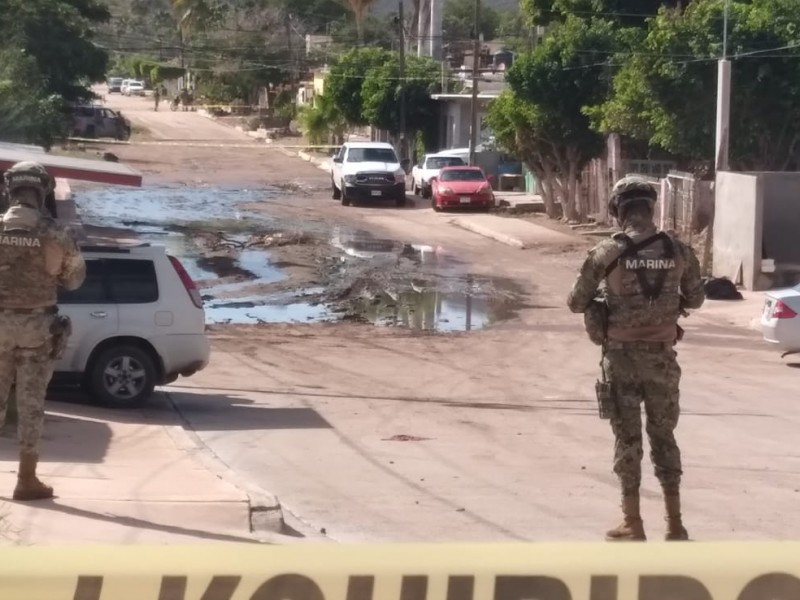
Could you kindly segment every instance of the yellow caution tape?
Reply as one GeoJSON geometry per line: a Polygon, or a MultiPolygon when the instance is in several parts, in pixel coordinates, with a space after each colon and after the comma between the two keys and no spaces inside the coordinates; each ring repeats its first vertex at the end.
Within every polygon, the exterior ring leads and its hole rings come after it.
{"type": "Polygon", "coordinates": [[[227,148],[274,149],[289,149],[300,150],[323,149],[339,148],[341,145],[309,145],[305,144],[295,145],[286,145],[278,143],[266,143],[262,138],[254,138],[251,143],[226,142],[218,140],[203,141],[199,140],[178,140],[128,141],[124,141],[109,139],[70,137],[68,141],[99,145],[146,146],[169,146],[192,147],[227,148]]]}
{"type": "Polygon", "coordinates": [[[564,544],[484,544],[353,546],[300,544],[289,546],[225,545],[137,547],[133,546],[64,548],[44,547],[0,548],[0,588],[3,598],[18,600],[594,600],[793,600],[800,598],[800,542],[732,543],[655,543],[564,544]]]}

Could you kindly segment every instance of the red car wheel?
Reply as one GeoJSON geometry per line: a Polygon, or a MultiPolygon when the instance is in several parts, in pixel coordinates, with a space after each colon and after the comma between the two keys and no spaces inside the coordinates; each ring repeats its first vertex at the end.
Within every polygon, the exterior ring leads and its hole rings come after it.
{"type": "Polygon", "coordinates": [[[434,211],[439,212],[442,210],[437,198],[437,194],[433,192],[432,191],[431,197],[432,203],[432,207],[434,211]]]}

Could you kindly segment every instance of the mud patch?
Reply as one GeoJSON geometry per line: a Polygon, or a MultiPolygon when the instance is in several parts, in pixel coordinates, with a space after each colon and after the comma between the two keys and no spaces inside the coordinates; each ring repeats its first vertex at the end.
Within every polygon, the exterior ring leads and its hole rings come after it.
{"type": "Polygon", "coordinates": [[[280,191],[285,198],[286,191],[275,188],[256,190],[181,187],[132,190],[85,189],[76,198],[85,223],[103,227],[132,226],[140,240],[165,246],[168,252],[180,259],[201,290],[208,324],[250,324],[347,320],[428,331],[473,331],[510,317],[522,306],[520,290],[509,281],[472,275],[465,264],[442,247],[378,238],[365,231],[308,220],[280,218],[252,208],[255,203],[269,202],[280,191]]]}

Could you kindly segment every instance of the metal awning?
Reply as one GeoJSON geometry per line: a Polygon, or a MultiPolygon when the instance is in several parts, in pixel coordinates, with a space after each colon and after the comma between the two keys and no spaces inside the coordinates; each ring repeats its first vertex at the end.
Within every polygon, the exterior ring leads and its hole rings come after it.
{"type": "Polygon", "coordinates": [[[138,187],[142,187],[142,175],[137,171],[125,165],[106,161],[60,156],[44,152],[37,147],[0,143],[0,171],[6,170],[14,164],[21,161],[34,161],[43,165],[52,177],[57,178],[88,181],[100,183],[138,187]]]}

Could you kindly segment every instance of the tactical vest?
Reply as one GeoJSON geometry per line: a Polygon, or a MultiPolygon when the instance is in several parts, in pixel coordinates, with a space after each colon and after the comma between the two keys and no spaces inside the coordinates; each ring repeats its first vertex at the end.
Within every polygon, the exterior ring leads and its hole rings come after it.
{"type": "Polygon", "coordinates": [[[619,244],[619,253],[607,270],[608,339],[621,342],[643,341],[673,343],[677,336],[677,324],[680,307],[680,282],[684,269],[683,258],[676,243],[665,233],[659,233],[652,236],[643,236],[633,239],[624,234],[615,234],[614,238],[619,244]]]}
{"type": "Polygon", "coordinates": [[[22,229],[11,229],[0,220],[0,308],[38,308],[56,306],[58,278],[64,253],[45,227],[37,227],[30,231],[22,229]]]}

